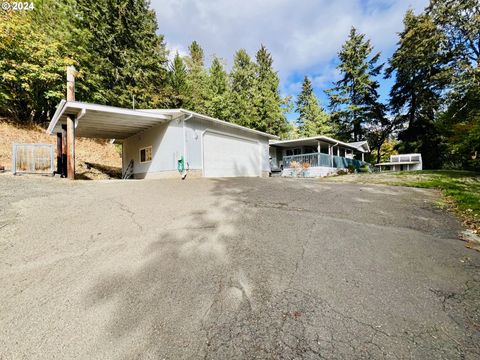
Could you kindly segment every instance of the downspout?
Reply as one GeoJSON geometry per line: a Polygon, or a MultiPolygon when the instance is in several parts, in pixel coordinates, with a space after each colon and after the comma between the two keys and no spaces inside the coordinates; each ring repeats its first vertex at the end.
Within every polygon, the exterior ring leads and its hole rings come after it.
{"type": "Polygon", "coordinates": [[[186,132],[185,121],[187,121],[193,117],[193,114],[191,114],[182,120],[183,140],[183,155],[184,167],[181,173],[182,179],[183,180],[185,179],[187,175],[187,171],[189,170],[189,165],[187,161],[187,155],[186,136],[186,132]],[[185,166],[186,163],[186,168],[185,166]]]}

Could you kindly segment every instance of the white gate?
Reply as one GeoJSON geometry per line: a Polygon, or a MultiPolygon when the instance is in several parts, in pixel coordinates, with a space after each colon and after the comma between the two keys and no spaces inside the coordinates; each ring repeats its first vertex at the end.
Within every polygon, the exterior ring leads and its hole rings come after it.
{"type": "Polygon", "coordinates": [[[54,146],[51,144],[13,144],[12,169],[13,174],[22,173],[49,174],[54,174],[54,146]]]}

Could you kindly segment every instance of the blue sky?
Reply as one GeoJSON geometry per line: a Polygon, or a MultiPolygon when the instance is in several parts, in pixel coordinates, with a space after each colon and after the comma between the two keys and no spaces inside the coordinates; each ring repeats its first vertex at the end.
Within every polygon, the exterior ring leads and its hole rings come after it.
{"type": "MultiPolygon", "coordinates": [[[[196,39],[204,49],[208,63],[214,55],[222,58],[228,69],[231,65],[233,56],[236,50],[244,47],[252,57],[263,43],[272,54],[275,68],[280,75],[282,96],[290,95],[294,97],[298,94],[304,75],[309,76],[313,83],[315,92],[325,107],[327,103],[323,90],[330,87],[338,77],[336,70],[337,53],[345,40],[351,27],[354,26],[369,37],[376,50],[382,53],[381,61],[385,62],[392,53],[398,40],[397,33],[403,29],[402,20],[407,9],[411,8],[418,13],[428,4],[427,0],[263,0],[151,0],[151,6],[156,10],[160,34],[164,34],[167,46],[173,55],[177,51],[181,54],[187,54],[188,45],[196,39]]],[[[380,93],[385,100],[390,89],[391,81],[379,78],[381,85],[380,93]]],[[[297,116],[292,112],[287,117],[292,120],[297,116]]]]}

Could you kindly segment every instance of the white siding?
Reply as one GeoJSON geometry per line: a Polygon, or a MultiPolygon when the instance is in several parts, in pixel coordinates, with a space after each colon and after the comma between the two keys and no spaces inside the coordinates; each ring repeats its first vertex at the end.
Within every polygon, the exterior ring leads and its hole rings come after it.
{"type": "Polygon", "coordinates": [[[202,170],[202,160],[203,148],[202,141],[204,132],[208,130],[217,131],[229,135],[244,137],[258,142],[260,147],[261,165],[262,172],[270,172],[269,157],[269,149],[268,138],[245,131],[241,129],[235,129],[208,121],[196,118],[192,118],[184,122],[185,128],[184,130],[182,120],[174,120],[167,123],[156,126],[133,136],[123,141],[123,167],[126,168],[130,160],[134,159],[134,174],[141,175],[171,171],[176,171],[177,167],[177,160],[183,155],[185,158],[190,170],[202,170]],[[153,158],[151,162],[139,164],[139,149],[147,146],[152,146],[153,158]],[[185,132],[185,148],[183,141],[185,132]]]}
{"type": "Polygon", "coordinates": [[[264,172],[270,172],[269,157],[269,147],[268,138],[239,129],[235,129],[217,124],[204,120],[194,118],[185,122],[186,142],[187,155],[186,158],[189,163],[191,169],[202,169],[202,155],[203,151],[202,147],[203,135],[205,131],[210,130],[234,136],[243,137],[259,142],[261,150],[261,170],[264,172]]]}
{"type": "Polygon", "coordinates": [[[178,158],[183,154],[183,132],[181,122],[176,121],[172,121],[165,124],[161,124],[131,137],[127,139],[123,142],[124,156],[124,166],[125,168],[132,159],[134,160],[134,174],[141,174],[158,172],[176,170],[178,158]],[[153,157],[151,162],[144,163],[140,163],[139,154],[139,149],[148,146],[152,146],[152,151],[153,157]]]}

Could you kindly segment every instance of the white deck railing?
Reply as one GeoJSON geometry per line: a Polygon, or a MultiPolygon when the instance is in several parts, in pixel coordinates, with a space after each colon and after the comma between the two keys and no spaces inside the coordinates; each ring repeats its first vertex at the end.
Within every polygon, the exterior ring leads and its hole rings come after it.
{"type": "Polygon", "coordinates": [[[421,162],[421,155],[419,154],[405,154],[403,155],[391,155],[390,158],[390,162],[421,162]]]}

